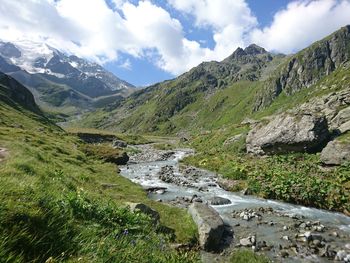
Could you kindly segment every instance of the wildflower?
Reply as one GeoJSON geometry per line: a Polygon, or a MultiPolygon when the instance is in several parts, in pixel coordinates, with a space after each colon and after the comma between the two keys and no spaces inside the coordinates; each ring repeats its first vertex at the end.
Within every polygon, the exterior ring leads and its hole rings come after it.
{"type": "Polygon", "coordinates": [[[129,233],[128,229],[125,229],[123,233],[123,235],[128,235],[129,233]]]}

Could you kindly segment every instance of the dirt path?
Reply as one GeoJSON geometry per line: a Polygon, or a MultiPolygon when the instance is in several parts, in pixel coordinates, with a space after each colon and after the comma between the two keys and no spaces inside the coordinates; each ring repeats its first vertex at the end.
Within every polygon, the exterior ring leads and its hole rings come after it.
{"type": "Polygon", "coordinates": [[[2,162],[8,154],[8,150],[5,148],[0,147],[0,162],[2,162]]]}

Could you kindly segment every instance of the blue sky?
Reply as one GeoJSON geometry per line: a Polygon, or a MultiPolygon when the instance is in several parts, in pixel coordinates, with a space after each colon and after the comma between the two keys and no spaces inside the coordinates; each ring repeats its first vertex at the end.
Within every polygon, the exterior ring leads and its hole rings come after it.
{"type": "Polygon", "coordinates": [[[45,43],[64,52],[78,56],[99,63],[119,77],[137,86],[144,86],[177,76],[204,61],[222,60],[231,54],[238,47],[245,47],[252,43],[258,44],[269,51],[288,54],[296,52],[345,25],[350,24],[350,0],[189,0],[15,0],[1,0],[0,11],[0,39],[16,42],[25,39],[45,43]]]}
{"type": "MultiPolygon", "coordinates": [[[[120,63],[115,61],[107,63],[103,66],[121,78],[137,86],[143,86],[173,78],[176,76],[159,68],[149,61],[142,59],[136,59],[129,55],[123,53],[122,60],[129,60],[131,64],[131,68],[128,69],[120,67],[120,63]]],[[[195,28],[192,26],[194,22],[194,18],[190,16],[184,16],[179,12],[170,8],[165,1],[158,0],[153,2],[168,10],[173,16],[180,20],[186,32],[186,36],[190,39],[196,40],[198,41],[203,40],[207,41],[204,45],[205,47],[214,48],[215,44],[212,37],[212,33],[209,29],[195,28]]],[[[276,12],[286,7],[290,0],[249,0],[247,2],[253,13],[257,18],[260,27],[264,27],[269,26],[272,22],[273,17],[276,12]]],[[[135,3],[139,1],[131,1],[135,3]]]]}

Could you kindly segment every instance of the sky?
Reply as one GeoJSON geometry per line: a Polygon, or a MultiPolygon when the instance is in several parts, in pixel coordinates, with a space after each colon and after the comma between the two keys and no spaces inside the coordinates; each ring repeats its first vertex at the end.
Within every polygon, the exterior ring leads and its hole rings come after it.
{"type": "Polygon", "coordinates": [[[245,47],[253,43],[260,45],[269,51],[287,54],[294,53],[350,23],[350,0],[189,0],[0,0],[0,40],[13,41],[27,39],[38,42],[44,42],[62,51],[99,63],[119,77],[137,86],[145,86],[178,76],[204,61],[220,61],[227,57],[239,47],[245,47]]]}

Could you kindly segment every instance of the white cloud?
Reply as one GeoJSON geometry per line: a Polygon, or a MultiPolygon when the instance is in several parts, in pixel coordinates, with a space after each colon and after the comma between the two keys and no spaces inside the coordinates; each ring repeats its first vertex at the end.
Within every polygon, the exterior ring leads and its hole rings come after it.
{"type": "Polygon", "coordinates": [[[212,51],[211,57],[214,59],[219,60],[223,59],[229,55],[239,46],[244,46],[244,40],[246,33],[250,31],[253,27],[257,25],[257,19],[252,14],[250,9],[245,0],[167,0],[175,9],[193,16],[197,27],[202,27],[211,29],[213,33],[213,38],[215,42],[215,47],[212,51]]]}
{"type": "MultiPolygon", "coordinates": [[[[11,41],[24,38],[37,41],[44,41],[56,48],[65,51],[102,63],[118,59],[118,54],[122,52],[143,59],[147,59],[163,70],[175,74],[180,74],[203,61],[214,60],[221,60],[229,55],[239,46],[245,46],[251,42],[255,42],[269,49],[284,52],[295,51],[328,34],[342,26],[350,22],[350,0],[307,0],[291,2],[285,9],[275,14],[274,19],[270,27],[259,29],[256,17],[252,13],[245,0],[167,0],[169,8],[173,8],[193,18],[195,22],[192,28],[184,28],[180,21],[172,16],[170,12],[158,6],[150,0],[131,1],[127,0],[110,0],[112,8],[103,0],[1,0],[0,9],[0,38],[11,41]],[[200,45],[203,41],[185,38],[185,31],[196,30],[196,28],[205,28],[211,32],[215,45],[214,49],[205,48],[200,45]]],[[[120,64],[128,68],[130,61],[125,61],[120,64]]]]}
{"type": "Polygon", "coordinates": [[[131,64],[130,59],[126,59],[123,63],[119,65],[119,67],[127,70],[131,70],[132,69],[132,65],[131,64]]]}
{"type": "Polygon", "coordinates": [[[269,50],[272,50],[284,53],[290,53],[295,52],[326,36],[336,30],[345,25],[350,23],[350,0],[344,0],[340,1],[334,0],[318,0],[316,1],[304,0],[302,1],[296,1],[289,4],[286,9],[282,10],[275,14],[271,26],[262,29],[255,29],[251,34],[251,41],[265,47],[269,50]]]}
{"type": "Polygon", "coordinates": [[[120,51],[140,58],[144,57],[149,58],[149,51],[153,50],[152,54],[156,56],[157,60],[152,59],[156,65],[166,71],[176,74],[183,72],[201,61],[201,57],[193,59],[192,54],[199,54],[191,48],[201,48],[195,43],[188,45],[189,41],[184,38],[183,30],[180,22],[170,16],[168,12],[146,0],[134,5],[124,0],[113,0],[118,11],[110,9],[104,0],[61,0],[57,1],[49,0],[1,0],[0,11],[0,38],[10,41],[24,38],[37,41],[44,41],[56,48],[102,63],[107,61],[116,60],[120,51]],[[184,62],[188,59],[193,63],[184,62]]]}

